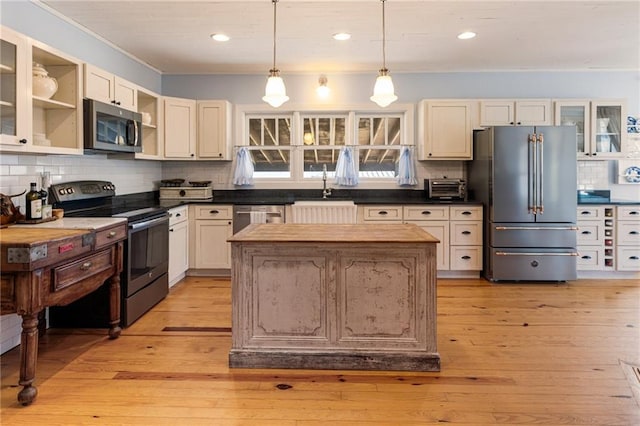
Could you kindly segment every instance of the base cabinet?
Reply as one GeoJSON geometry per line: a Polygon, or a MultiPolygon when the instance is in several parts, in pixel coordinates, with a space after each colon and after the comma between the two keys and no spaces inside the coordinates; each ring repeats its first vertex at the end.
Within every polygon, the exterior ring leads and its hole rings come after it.
{"type": "Polygon", "coordinates": [[[617,267],[617,271],[640,271],[640,206],[617,206],[616,211],[616,235],[617,245],[616,249],[617,267]]]}
{"type": "Polygon", "coordinates": [[[190,266],[197,269],[231,269],[231,254],[230,245],[226,240],[233,235],[233,209],[231,205],[196,205],[191,208],[193,208],[194,226],[191,234],[192,238],[193,255],[191,257],[190,266]]]}
{"type": "Polygon", "coordinates": [[[169,262],[168,271],[169,287],[171,287],[183,278],[189,267],[189,232],[188,209],[186,205],[169,210],[170,219],[169,228],[169,262]]]}

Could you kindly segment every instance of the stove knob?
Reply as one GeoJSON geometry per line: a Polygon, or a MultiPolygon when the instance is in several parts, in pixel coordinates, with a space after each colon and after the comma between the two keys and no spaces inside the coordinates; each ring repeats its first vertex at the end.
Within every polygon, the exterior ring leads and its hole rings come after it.
{"type": "Polygon", "coordinates": [[[73,189],[71,188],[66,188],[66,194],[71,194],[73,193],[73,189]]]}
{"type": "Polygon", "coordinates": [[[66,192],[64,188],[62,188],[58,190],[58,192],[60,195],[64,195],[66,192]]]}
{"type": "Polygon", "coordinates": [[[186,195],[186,191],[184,190],[180,190],[179,194],[182,198],[183,197],[186,195]]]}

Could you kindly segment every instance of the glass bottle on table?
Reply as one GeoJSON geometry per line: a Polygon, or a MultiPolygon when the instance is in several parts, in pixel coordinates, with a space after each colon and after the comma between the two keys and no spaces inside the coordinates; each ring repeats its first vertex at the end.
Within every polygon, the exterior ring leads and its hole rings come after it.
{"type": "Polygon", "coordinates": [[[40,191],[36,190],[37,184],[35,181],[30,184],[30,191],[25,195],[26,205],[26,220],[37,220],[42,219],[42,201],[40,191]]]}

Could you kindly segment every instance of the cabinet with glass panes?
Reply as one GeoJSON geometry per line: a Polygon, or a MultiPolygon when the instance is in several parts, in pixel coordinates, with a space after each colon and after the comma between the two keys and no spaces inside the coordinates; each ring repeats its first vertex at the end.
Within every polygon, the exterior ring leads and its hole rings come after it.
{"type": "Polygon", "coordinates": [[[4,27],[0,27],[0,149],[5,150],[22,151],[26,150],[31,138],[31,132],[28,117],[27,96],[17,96],[21,89],[26,88],[27,38],[4,27]]]}
{"type": "Polygon", "coordinates": [[[576,99],[572,100],[555,100],[555,125],[569,125],[576,126],[576,146],[578,159],[603,159],[623,157],[625,150],[625,139],[626,109],[624,100],[583,100],[576,99]]]}

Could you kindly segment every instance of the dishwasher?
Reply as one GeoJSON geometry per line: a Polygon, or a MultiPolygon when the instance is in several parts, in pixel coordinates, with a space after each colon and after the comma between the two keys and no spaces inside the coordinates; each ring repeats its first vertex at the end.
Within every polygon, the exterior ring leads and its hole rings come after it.
{"type": "Polygon", "coordinates": [[[233,209],[233,233],[235,234],[247,226],[251,223],[251,212],[266,212],[266,223],[285,223],[285,205],[235,205],[233,209]]]}

